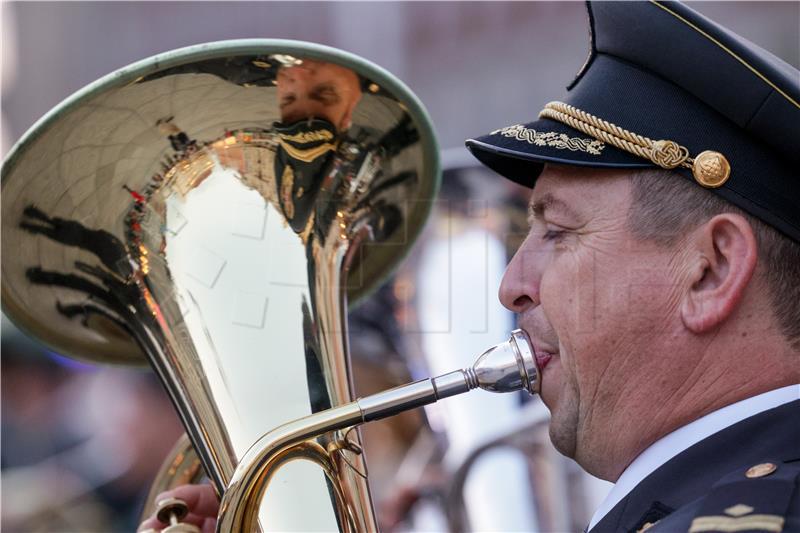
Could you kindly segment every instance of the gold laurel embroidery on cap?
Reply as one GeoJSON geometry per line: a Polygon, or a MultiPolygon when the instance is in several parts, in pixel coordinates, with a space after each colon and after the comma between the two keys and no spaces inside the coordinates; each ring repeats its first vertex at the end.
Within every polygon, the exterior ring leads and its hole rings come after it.
{"type": "Polygon", "coordinates": [[[500,134],[500,135],[522,141],[539,146],[547,146],[562,149],[568,149],[572,151],[581,151],[596,155],[600,155],[605,145],[602,141],[595,139],[589,139],[570,137],[564,133],[548,132],[539,132],[533,129],[525,128],[523,125],[517,124],[492,131],[490,135],[500,134]]]}
{"type": "Polygon", "coordinates": [[[754,530],[781,533],[785,520],[783,516],[775,515],[758,514],[756,515],[750,515],[737,518],[719,515],[715,515],[698,517],[693,520],[687,533],[722,532],[734,532],[754,530]]]}

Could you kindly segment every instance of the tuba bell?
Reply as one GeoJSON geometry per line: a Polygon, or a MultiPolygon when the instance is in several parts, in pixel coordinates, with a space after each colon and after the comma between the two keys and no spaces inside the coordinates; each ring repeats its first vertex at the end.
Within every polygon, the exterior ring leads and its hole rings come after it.
{"type": "MultiPolygon", "coordinates": [[[[263,434],[284,423],[353,401],[346,323],[347,306],[370,292],[399,262],[420,231],[436,193],[439,177],[437,148],[428,115],[409,89],[389,73],[358,57],[320,45],[280,40],[238,40],[199,45],[162,54],[125,67],[80,90],[42,118],[11,151],[2,167],[2,298],[4,311],[22,330],[63,354],[90,362],[151,366],[164,385],[184,425],[191,448],[180,442],[157,485],[165,487],[207,476],[222,496],[244,454],[263,434]]],[[[376,530],[358,431],[332,431],[315,438],[305,459],[282,468],[258,511],[264,530],[336,530],[348,523],[357,530],[376,530]]]]}

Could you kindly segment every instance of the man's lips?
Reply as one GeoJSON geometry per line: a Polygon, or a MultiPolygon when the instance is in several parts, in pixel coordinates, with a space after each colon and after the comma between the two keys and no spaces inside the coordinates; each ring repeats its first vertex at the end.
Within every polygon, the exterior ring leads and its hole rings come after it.
{"type": "Polygon", "coordinates": [[[531,347],[533,351],[536,364],[541,373],[549,363],[553,357],[558,355],[558,349],[553,348],[551,343],[543,341],[536,336],[530,334],[529,330],[523,328],[527,335],[530,342],[531,347]]]}
{"type": "Polygon", "coordinates": [[[555,354],[535,349],[534,347],[534,354],[539,371],[543,371],[554,355],[555,354]]]}
{"type": "Polygon", "coordinates": [[[558,350],[553,348],[550,344],[539,341],[534,338],[532,341],[532,346],[534,353],[535,360],[540,371],[543,371],[553,357],[558,355],[558,350]]]}

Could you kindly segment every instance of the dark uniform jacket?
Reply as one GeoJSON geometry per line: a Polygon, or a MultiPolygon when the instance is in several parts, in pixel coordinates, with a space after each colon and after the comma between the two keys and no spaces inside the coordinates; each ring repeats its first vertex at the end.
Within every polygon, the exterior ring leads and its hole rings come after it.
{"type": "Polygon", "coordinates": [[[767,531],[800,533],[800,400],[796,400],[745,419],[693,445],[664,464],[647,477],[596,524],[590,533],[646,531],[650,533],[683,532],[756,532],[767,531]]]}

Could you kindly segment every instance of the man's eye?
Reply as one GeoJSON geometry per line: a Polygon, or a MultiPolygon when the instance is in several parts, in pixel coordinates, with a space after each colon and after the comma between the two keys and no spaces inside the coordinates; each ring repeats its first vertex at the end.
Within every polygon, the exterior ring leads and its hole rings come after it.
{"type": "Polygon", "coordinates": [[[324,87],[313,92],[310,96],[312,100],[316,100],[325,105],[332,105],[338,103],[339,99],[340,99],[338,94],[333,88],[329,87],[324,87]]]}
{"type": "Polygon", "coordinates": [[[542,239],[546,241],[554,241],[559,240],[564,237],[565,231],[562,230],[547,229],[542,236],[542,239]]]}

